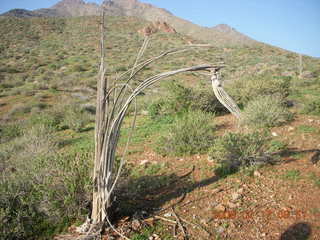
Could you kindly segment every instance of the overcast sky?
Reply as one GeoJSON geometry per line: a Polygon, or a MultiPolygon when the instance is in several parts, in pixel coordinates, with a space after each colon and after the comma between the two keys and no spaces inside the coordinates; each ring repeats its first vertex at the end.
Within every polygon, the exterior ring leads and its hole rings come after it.
{"type": "MultiPolygon", "coordinates": [[[[254,39],[286,49],[316,57],[320,57],[320,0],[269,0],[265,1],[261,0],[194,0],[142,0],[140,1],[150,3],[158,7],[165,8],[177,16],[191,21],[197,24],[210,27],[222,23],[228,24],[243,33],[254,39]]],[[[55,4],[59,0],[0,0],[0,14],[13,8],[23,8],[31,10],[39,8],[49,7],[55,4]]],[[[102,0],[91,0],[90,2],[102,3],[102,0]]]]}

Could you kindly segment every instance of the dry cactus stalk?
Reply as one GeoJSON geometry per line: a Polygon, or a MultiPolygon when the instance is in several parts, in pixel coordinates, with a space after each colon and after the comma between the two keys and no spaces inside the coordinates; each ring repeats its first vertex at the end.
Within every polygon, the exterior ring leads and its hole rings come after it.
{"type": "MultiPolygon", "coordinates": [[[[136,103],[136,98],[142,91],[163,79],[176,74],[195,71],[211,71],[214,77],[221,66],[208,64],[179,69],[155,75],[143,80],[138,86],[134,88],[129,85],[137,74],[147,66],[162,57],[186,51],[200,46],[190,46],[187,48],[176,49],[165,52],[156,57],[140,62],[140,60],[146,50],[149,40],[147,36],[137,56],[133,67],[118,77],[115,81],[111,82],[106,77],[104,37],[105,31],[104,23],[105,19],[104,11],[102,11],[101,34],[101,52],[99,76],[97,86],[97,106],[95,128],[95,156],[93,180],[94,180],[92,212],[90,217],[81,229],[86,229],[82,231],[87,233],[87,237],[92,236],[92,239],[96,239],[99,235],[105,223],[115,230],[109,220],[112,209],[112,203],[113,199],[112,194],[118,181],[123,167],[125,163],[125,158],[129,143],[132,131],[135,126],[135,116],[132,123],[132,127],[118,168],[115,167],[115,155],[120,134],[120,130],[124,119],[129,108],[132,103],[136,103]]],[[[223,90],[220,86],[214,85],[215,81],[212,80],[215,93],[220,101],[233,113],[238,117],[238,109],[231,99],[223,90]]],[[[137,115],[135,110],[134,116],[137,115]]],[[[123,238],[127,239],[124,235],[123,238]]]]}

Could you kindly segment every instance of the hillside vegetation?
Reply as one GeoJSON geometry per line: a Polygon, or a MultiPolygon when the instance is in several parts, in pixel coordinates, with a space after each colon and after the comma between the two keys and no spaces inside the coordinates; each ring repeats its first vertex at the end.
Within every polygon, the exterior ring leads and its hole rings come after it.
{"type": "MultiPolygon", "coordinates": [[[[259,201],[269,201],[274,210],[290,204],[300,210],[307,198],[305,189],[309,191],[310,207],[314,211],[305,218],[313,228],[313,236],[317,237],[320,231],[315,219],[320,210],[319,203],[315,200],[319,194],[320,172],[316,155],[320,142],[320,69],[320,60],[303,55],[302,75],[299,71],[299,58],[297,54],[259,43],[248,46],[220,47],[214,45],[203,47],[190,46],[206,43],[181,34],[160,31],[150,36],[150,44],[142,59],[148,59],[173,48],[189,48],[173,56],[167,56],[149,66],[137,76],[135,84],[149,76],[162,72],[199,64],[224,62],[225,67],[221,71],[224,88],[240,105],[244,117],[240,127],[218,102],[212,93],[209,76],[193,73],[179,75],[163,81],[151,89],[146,90],[138,99],[137,127],[129,150],[128,163],[121,183],[117,190],[119,198],[116,222],[132,239],[148,239],[153,233],[164,239],[172,239],[172,227],[153,219],[152,223],[143,220],[142,211],[146,211],[149,217],[166,213],[158,210],[175,204],[175,211],[197,227],[189,229],[190,239],[235,239],[249,235],[247,239],[277,239],[272,234],[286,229],[295,219],[288,218],[279,225],[270,220],[267,231],[262,228],[265,219],[255,218],[259,224],[252,222],[246,223],[245,219],[215,218],[211,211],[220,213],[230,209],[246,214],[260,206],[259,201]],[[266,187],[275,195],[283,196],[278,199],[269,199],[266,192],[259,192],[266,187]],[[235,192],[239,195],[248,197],[248,202],[234,196],[235,192]],[[296,205],[286,202],[289,193],[296,205]],[[138,220],[139,226],[135,227],[131,220],[138,220]],[[307,160],[313,155],[314,164],[307,160]],[[182,203],[176,203],[180,197],[182,203]]],[[[94,150],[93,135],[96,90],[99,56],[99,17],[49,18],[18,18],[1,16],[0,21],[0,165],[0,223],[0,239],[51,239],[53,235],[67,230],[67,226],[81,224],[90,211],[91,191],[91,174],[94,150]]],[[[111,81],[133,65],[137,53],[145,38],[139,31],[151,23],[132,17],[107,16],[106,32],[107,76],[111,81]]],[[[129,113],[118,148],[123,149],[133,115],[129,113]]]]}

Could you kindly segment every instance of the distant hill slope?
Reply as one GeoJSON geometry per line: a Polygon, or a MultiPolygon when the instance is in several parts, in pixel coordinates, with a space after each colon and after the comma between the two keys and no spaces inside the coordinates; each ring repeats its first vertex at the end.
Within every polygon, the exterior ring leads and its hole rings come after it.
{"type": "Polygon", "coordinates": [[[7,16],[23,18],[32,17],[52,17],[61,16],[56,10],[52,9],[41,9],[33,11],[31,11],[23,9],[13,9],[1,15],[3,16],[7,16]]]}
{"type": "MultiPolygon", "coordinates": [[[[239,32],[227,25],[216,26],[212,28],[202,27],[191,22],[175,16],[167,10],[156,7],[150,4],[142,3],[137,0],[109,0],[103,2],[107,15],[118,16],[132,16],[141,18],[152,22],[159,21],[164,21],[170,24],[178,32],[192,37],[192,38],[212,43],[218,46],[247,45],[257,44],[258,42],[239,32]],[[229,29],[228,31],[224,31],[220,26],[225,26],[224,29],[229,29]]],[[[12,10],[2,15],[9,16],[21,17],[58,16],[71,17],[80,16],[96,16],[100,14],[100,6],[94,3],[87,3],[82,0],[62,0],[50,8],[32,11],[24,10],[12,10]]]]}
{"type": "MultiPolygon", "coordinates": [[[[95,87],[95,77],[98,69],[97,64],[99,57],[99,17],[91,17],[55,18],[24,18],[0,17],[0,80],[0,91],[4,94],[9,93],[8,88],[19,89],[13,82],[22,86],[26,85],[31,88],[35,85],[60,86],[64,88],[72,88],[76,86],[88,86],[95,87]]],[[[230,81],[241,78],[253,77],[265,74],[277,76],[291,76],[296,77],[299,73],[298,55],[281,49],[262,44],[249,46],[211,47],[201,50],[196,48],[173,57],[169,57],[151,66],[142,78],[151,72],[155,73],[199,64],[210,63],[214,64],[222,60],[227,64],[223,71],[223,79],[230,81]]],[[[142,43],[144,37],[140,30],[151,23],[134,17],[110,16],[107,20],[107,39],[106,43],[108,64],[108,71],[110,75],[123,72],[131,66],[135,60],[136,54],[142,43]]],[[[197,44],[202,42],[184,34],[164,31],[160,29],[151,36],[150,45],[145,54],[145,59],[156,56],[162,52],[170,49],[188,46],[190,42],[197,44]]],[[[303,70],[310,73],[309,75],[319,76],[320,60],[305,56],[303,60],[303,70]]],[[[219,27],[228,31],[225,25],[219,27]]],[[[200,77],[194,76],[195,81],[200,77]]]]}

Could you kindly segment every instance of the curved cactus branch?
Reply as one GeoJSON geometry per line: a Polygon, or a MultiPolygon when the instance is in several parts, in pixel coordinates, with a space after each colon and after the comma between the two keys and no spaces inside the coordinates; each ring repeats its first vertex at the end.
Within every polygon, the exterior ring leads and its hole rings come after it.
{"type": "Polygon", "coordinates": [[[211,78],[212,85],[213,91],[215,95],[222,105],[226,107],[239,121],[241,117],[241,112],[239,108],[232,98],[228,95],[226,91],[223,89],[221,84],[219,80],[219,76],[217,71],[213,71],[211,78]]]}

